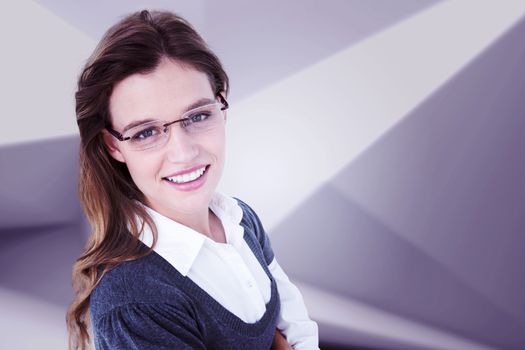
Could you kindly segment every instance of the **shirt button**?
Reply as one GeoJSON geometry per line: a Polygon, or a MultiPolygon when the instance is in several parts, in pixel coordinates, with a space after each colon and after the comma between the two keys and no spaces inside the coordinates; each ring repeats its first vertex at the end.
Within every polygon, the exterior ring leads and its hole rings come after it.
{"type": "Polygon", "coordinates": [[[253,286],[253,285],[252,281],[248,281],[247,286],[248,284],[248,287],[252,288],[253,286]]]}

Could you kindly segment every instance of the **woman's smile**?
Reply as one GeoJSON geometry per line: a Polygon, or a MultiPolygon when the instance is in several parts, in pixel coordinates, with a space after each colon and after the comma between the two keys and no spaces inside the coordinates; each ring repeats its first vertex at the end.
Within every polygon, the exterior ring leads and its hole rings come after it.
{"type": "Polygon", "coordinates": [[[198,169],[191,172],[184,172],[184,174],[178,175],[173,175],[168,177],[164,177],[163,180],[167,182],[171,186],[176,189],[182,191],[192,191],[197,189],[201,187],[206,181],[207,176],[210,165],[208,165],[203,167],[199,167],[198,169]]]}
{"type": "Polygon", "coordinates": [[[198,178],[203,174],[206,169],[206,165],[202,165],[194,167],[190,169],[184,170],[170,175],[163,178],[171,182],[180,183],[184,183],[192,181],[198,178]]]}

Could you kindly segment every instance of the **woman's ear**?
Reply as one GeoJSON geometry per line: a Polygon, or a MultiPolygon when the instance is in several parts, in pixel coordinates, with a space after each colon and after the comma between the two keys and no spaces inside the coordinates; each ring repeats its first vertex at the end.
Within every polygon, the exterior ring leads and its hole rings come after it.
{"type": "Polygon", "coordinates": [[[125,163],[125,160],[117,145],[118,140],[105,129],[103,129],[102,132],[103,140],[108,152],[112,157],[118,161],[125,163]]]}

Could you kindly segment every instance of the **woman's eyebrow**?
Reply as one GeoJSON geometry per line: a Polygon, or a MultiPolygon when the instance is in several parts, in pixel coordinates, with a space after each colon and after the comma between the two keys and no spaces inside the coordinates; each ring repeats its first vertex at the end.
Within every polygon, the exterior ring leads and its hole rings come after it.
{"type": "Polygon", "coordinates": [[[154,121],[156,119],[148,118],[146,119],[140,120],[132,122],[126,126],[124,128],[122,132],[123,133],[124,133],[128,130],[136,126],[147,123],[148,122],[154,121]]]}
{"type": "MultiPolygon", "coordinates": [[[[187,113],[186,112],[204,105],[211,104],[215,102],[215,100],[210,98],[202,98],[188,105],[183,109],[183,113],[187,113]]],[[[128,130],[139,125],[149,122],[157,120],[158,119],[149,118],[148,118],[140,120],[131,122],[131,123],[124,127],[122,133],[124,133],[128,130]]]]}
{"type": "Polygon", "coordinates": [[[191,110],[205,105],[212,104],[216,101],[215,99],[207,98],[202,98],[194,102],[187,106],[185,107],[187,108],[183,109],[183,113],[184,113],[191,110]]]}

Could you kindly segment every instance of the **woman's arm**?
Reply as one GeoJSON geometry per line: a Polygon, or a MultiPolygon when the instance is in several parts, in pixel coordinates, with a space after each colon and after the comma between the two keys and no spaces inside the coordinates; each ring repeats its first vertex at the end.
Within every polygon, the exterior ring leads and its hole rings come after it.
{"type": "Polygon", "coordinates": [[[293,350],[291,346],[289,344],[286,339],[278,329],[277,328],[274,338],[271,350],[293,350]]]}
{"type": "Polygon", "coordinates": [[[286,274],[276,261],[269,237],[265,231],[263,226],[258,216],[253,209],[244,202],[236,198],[243,211],[243,221],[245,220],[248,226],[252,228],[258,240],[270,272],[276,281],[280,299],[281,306],[281,310],[278,321],[277,327],[282,333],[292,348],[296,350],[314,350],[319,349],[318,340],[318,324],[309,318],[302,296],[298,288],[291,282],[286,274]]]}
{"type": "Polygon", "coordinates": [[[281,310],[277,326],[284,335],[292,348],[296,350],[306,350],[319,349],[318,340],[318,328],[317,323],[310,319],[302,296],[298,288],[291,282],[286,274],[275,259],[269,264],[269,269],[276,281],[280,297],[281,306],[281,310]]]}

